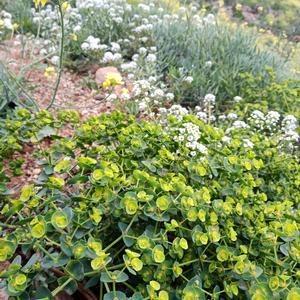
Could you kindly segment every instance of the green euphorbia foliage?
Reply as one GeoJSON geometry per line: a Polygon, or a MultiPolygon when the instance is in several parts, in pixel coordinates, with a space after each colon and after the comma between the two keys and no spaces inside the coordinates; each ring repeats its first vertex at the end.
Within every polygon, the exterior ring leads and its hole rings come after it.
{"type": "MultiPolygon", "coordinates": [[[[74,293],[81,284],[99,294],[102,299],[299,299],[300,228],[299,159],[296,153],[286,152],[262,133],[256,133],[252,149],[243,147],[241,141],[245,137],[242,129],[235,133],[231,143],[222,144],[223,131],[203,123],[192,116],[184,116],[182,122],[171,117],[164,127],[152,121],[142,121],[121,113],[116,112],[90,118],[81,123],[66,113],[61,117],[64,122],[73,122],[74,135],[68,138],[58,135],[51,148],[40,153],[43,171],[35,183],[22,189],[19,199],[1,196],[1,210],[0,261],[10,260],[10,266],[0,274],[10,296],[40,299],[51,299],[63,289],[70,294],[74,293]],[[207,147],[207,153],[188,157],[186,148],[174,140],[175,130],[187,122],[197,125],[201,134],[201,143],[207,147]]],[[[37,118],[33,123],[41,121],[37,118]]]]}

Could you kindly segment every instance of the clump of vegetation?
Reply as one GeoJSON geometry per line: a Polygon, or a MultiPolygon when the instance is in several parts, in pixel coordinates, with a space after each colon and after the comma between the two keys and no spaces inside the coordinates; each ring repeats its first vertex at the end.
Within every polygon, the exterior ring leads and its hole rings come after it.
{"type": "MultiPolygon", "coordinates": [[[[28,68],[41,66],[46,80],[55,82],[46,111],[41,109],[27,92],[18,76],[14,76],[7,67],[0,65],[0,110],[3,116],[0,122],[0,239],[0,287],[11,299],[57,299],[63,292],[75,298],[108,300],[231,299],[277,299],[292,300],[300,298],[300,197],[299,193],[300,179],[298,108],[300,93],[298,80],[290,79],[285,59],[279,53],[257,49],[257,37],[252,31],[221,23],[214,15],[205,13],[192,0],[189,6],[179,6],[179,0],[172,4],[168,1],[84,0],[70,1],[19,0],[8,2],[0,16],[0,38],[10,38],[18,31],[18,41],[23,48],[23,59],[27,58],[24,43],[32,43],[33,49],[28,55],[38,57],[28,68]],[[54,104],[64,68],[72,66],[75,70],[89,63],[119,67],[104,75],[101,83],[88,83],[100,90],[99,99],[113,103],[115,111],[83,119],[76,111],[50,111],[54,104]],[[26,158],[21,152],[24,146],[31,146],[33,163],[41,172],[19,188],[12,184],[22,173],[21,167],[26,158]]],[[[240,17],[242,7],[234,5],[235,16],[240,17]]]]}
{"type": "MultiPolygon", "coordinates": [[[[70,295],[84,287],[90,289],[89,293],[100,291],[100,299],[127,299],[198,299],[215,297],[264,299],[268,298],[292,299],[299,296],[299,220],[299,159],[291,153],[276,147],[278,142],[275,138],[268,139],[263,133],[254,135],[252,139],[254,145],[252,149],[242,146],[246,133],[236,129],[231,143],[220,146],[224,132],[205,124],[193,116],[185,116],[180,122],[174,117],[169,118],[167,132],[159,125],[116,112],[88,119],[80,124],[76,115],[68,113],[60,116],[63,120],[73,122],[75,132],[72,138],[57,137],[57,141],[51,148],[40,153],[43,171],[35,184],[24,187],[18,198],[2,197],[1,211],[2,221],[2,237],[0,241],[0,261],[11,260],[11,264],[1,275],[11,296],[40,299],[44,298],[51,299],[64,289],[70,295]],[[187,158],[188,149],[176,139],[178,128],[194,128],[190,135],[195,134],[196,127],[201,132],[199,141],[208,151],[200,150],[192,161],[187,158]]],[[[23,113],[25,122],[30,118],[23,113]]]]}
{"type": "Polygon", "coordinates": [[[260,84],[263,88],[266,83],[264,78],[267,74],[265,67],[274,68],[276,76],[280,77],[284,71],[284,61],[279,57],[267,51],[258,51],[256,44],[256,37],[254,33],[233,27],[225,24],[207,25],[196,27],[192,24],[177,21],[170,23],[165,22],[163,26],[159,25],[155,32],[155,39],[158,50],[158,64],[162,73],[166,75],[180,102],[189,105],[197,105],[201,99],[209,92],[214,94],[220,99],[219,106],[226,105],[234,96],[239,95],[238,85],[243,85],[244,79],[239,75],[246,72],[260,76],[260,84]],[[184,80],[188,75],[192,77],[192,83],[187,85],[184,80]]]}
{"type": "Polygon", "coordinates": [[[239,1],[233,0],[224,0],[225,4],[231,5],[233,9],[239,16],[243,18],[243,15],[238,13],[238,12],[243,10],[243,6],[249,6],[257,16],[255,21],[250,22],[255,25],[269,29],[276,33],[284,32],[291,37],[299,35],[300,31],[300,24],[298,16],[300,9],[300,2],[293,0],[280,1],[272,0],[259,1],[255,0],[243,0],[239,1]]]}
{"type": "MultiPolygon", "coordinates": [[[[300,105],[300,85],[299,80],[293,79],[284,80],[280,82],[276,80],[274,72],[269,69],[263,79],[261,75],[255,76],[249,73],[244,73],[239,75],[243,80],[238,80],[239,84],[237,94],[241,96],[246,101],[241,101],[238,105],[234,107],[234,110],[240,109],[243,110],[260,109],[266,112],[270,110],[276,110],[280,112],[287,112],[299,117],[300,113],[299,109],[300,105]]],[[[234,98],[234,94],[232,94],[232,99],[234,98]]]]}

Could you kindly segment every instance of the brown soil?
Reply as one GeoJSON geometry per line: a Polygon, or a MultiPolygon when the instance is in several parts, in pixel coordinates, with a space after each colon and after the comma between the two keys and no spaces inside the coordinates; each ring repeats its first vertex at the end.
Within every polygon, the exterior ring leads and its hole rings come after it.
{"type": "MultiPolygon", "coordinates": [[[[56,78],[55,74],[52,78],[47,78],[44,74],[47,67],[50,63],[38,54],[38,49],[25,49],[25,53],[23,56],[21,44],[17,40],[13,39],[0,46],[0,60],[4,65],[8,66],[9,70],[15,75],[23,79],[27,91],[30,90],[30,94],[35,100],[41,108],[46,108],[49,104],[52,98],[56,78]],[[29,65],[35,63],[30,69],[25,67],[29,65]]],[[[95,67],[91,66],[84,74],[79,74],[65,70],[62,75],[60,86],[59,86],[55,102],[52,108],[52,112],[58,109],[73,109],[78,111],[83,118],[108,111],[111,109],[110,105],[94,99],[95,97],[100,92],[87,87],[83,82],[84,79],[90,77],[93,79],[95,75],[95,67]]]]}

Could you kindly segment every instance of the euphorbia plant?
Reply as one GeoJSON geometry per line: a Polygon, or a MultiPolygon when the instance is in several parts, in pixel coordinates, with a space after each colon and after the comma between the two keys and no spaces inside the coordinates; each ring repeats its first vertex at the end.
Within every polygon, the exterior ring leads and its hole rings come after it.
{"type": "Polygon", "coordinates": [[[43,171],[35,184],[23,187],[19,198],[2,197],[1,208],[2,230],[0,244],[0,261],[10,261],[10,266],[0,274],[9,295],[21,298],[51,299],[63,290],[70,294],[79,293],[81,298],[92,299],[266,299],[297,299],[299,295],[299,267],[300,259],[299,236],[299,157],[276,147],[276,142],[262,133],[254,136],[252,150],[243,146],[242,141],[247,133],[242,130],[237,131],[230,143],[222,143],[223,131],[203,123],[191,115],[184,116],[182,121],[170,117],[164,128],[154,122],[140,121],[131,116],[115,112],[97,117],[92,117],[81,123],[69,113],[59,117],[73,122],[74,134],[71,138],[57,137],[57,141],[49,150],[40,152],[43,171]],[[190,158],[188,149],[174,137],[185,124],[201,133],[199,141],[207,149],[190,158]]]}

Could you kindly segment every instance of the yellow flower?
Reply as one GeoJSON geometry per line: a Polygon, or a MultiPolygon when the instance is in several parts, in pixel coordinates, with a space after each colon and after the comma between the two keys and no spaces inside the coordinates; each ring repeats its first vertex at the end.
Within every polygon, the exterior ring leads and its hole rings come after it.
{"type": "Polygon", "coordinates": [[[78,40],[78,36],[74,33],[71,33],[70,36],[71,40],[76,41],[78,40]]]}
{"type": "Polygon", "coordinates": [[[2,20],[0,20],[0,28],[4,27],[4,21],[2,20]]]}
{"type": "Polygon", "coordinates": [[[257,9],[259,13],[263,12],[263,10],[264,10],[262,6],[259,6],[257,9]]]}
{"type": "Polygon", "coordinates": [[[55,75],[55,68],[51,66],[52,67],[47,67],[45,70],[44,75],[46,78],[50,78],[54,76],[52,75],[55,75]]]}
{"type": "Polygon", "coordinates": [[[33,1],[35,5],[35,7],[38,7],[40,5],[43,7],[47,4],[48,0],[33,0],[33,1]]]}
{"type": "Polygon", "coordinates": [[[106,79],[103,83],[103,88],[106,89],[114,86],[123,84],[122,79],[122,78],[119,74],[115,73],[108,73],[106,77],[106,79]]]}
{"type": "MultiPolygon", "coordinates": [[[[19,28],[19,24],[18,23],[14,23],[13,25],[13,29],[16,30],[19,28]]],[[[1,26],[0,25],[0,27],[1,27],[1,26]]]]}
{"type": "Polygon", "coordinates": [[[242,4],[237,3],[235,7],[236,11],[241,11],[242,9],[242,4]]]}
{"type": "Polygon", "coordinates": [[[62,3],[62,10],[64,11],[68,10],[71,6],[68,2],[69,1],[66,1],[62,3]]]}

